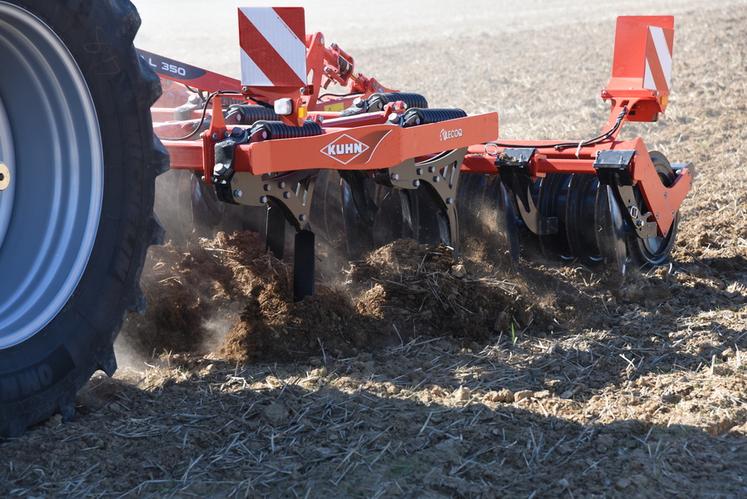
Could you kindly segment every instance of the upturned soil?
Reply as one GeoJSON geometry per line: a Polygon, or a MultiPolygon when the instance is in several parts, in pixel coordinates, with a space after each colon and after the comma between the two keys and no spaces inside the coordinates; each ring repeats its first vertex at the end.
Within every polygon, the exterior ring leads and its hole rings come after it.
{"type": "MultiPolygon", "coordinates": [[[[220,233],[214,238],[152,248],[142,281],[150,306],[143,316],[129,316],[118,345],[120,370],[113,380],[98,374],[78,398],[76,419],[64,423],[57,417],[20,438],[0,444],[0,496],[168,496],[377,497],[388,496],[747,497],[747,59],[747,3],[684,3],[661,6],[678,11],[672,99],[666,115],[656,124],[631,126],[624,135],[642,134],[650,148],[664,152],[672,161],[693,161],[699,176],[682,210],[680,233],[670,268],[630,272],[623,280],[576,265],[522,261],[511,267],[489,242],[457,259],[448,248],[400,241],[378,249],[357,262],[322,261],[317,296],[296,305],[290,299],[290,267],[266,253],[264,243],[253,233],[220,233]]],[[[434,106],[458,105],[471,112],[500,111],[503,137],[578,138],[595,135],[608,110],[596,97],[609,72],[614,21],[579,18],[550,26],[540,22],[551,14],[540,10],[527,26],[471,33],[468,25],[448,39],[406,40],[354,52],[361,69],[386,83],[425,94],[434,106]]]]}

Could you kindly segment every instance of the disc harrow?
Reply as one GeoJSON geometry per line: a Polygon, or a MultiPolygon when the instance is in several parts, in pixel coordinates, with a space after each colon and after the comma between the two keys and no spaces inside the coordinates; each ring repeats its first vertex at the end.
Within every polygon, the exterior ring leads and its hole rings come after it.
{"type": "Polygon", "coordinates": [[[460,248],[476,242],[497,256],[579,262],[590,267],[624,273],[629,267],[667,264],[677,233],[680,206],[691,188],[694,170],[688,163],[671,163],[661,153],[649,150],[641,137],[620,138],[627,122],[654,122],[668,107],[675,25],[671,16],[620,17],[617,21],[612,76],[601,97],[610,103],[610,117],[598,135],[585,140],[510,140],[500,136],[497,112],[471,115],[458,108],[432,108],[423,94],[389,88],[357,71],[354,57],[319,33],[307,34],[303,8],[239,8],[240,80],[133,47],[141,18],[129,0],[46,2],[35,0],[0,0],[0,168],[0,438],[17,435],[59,411],[65,420],[74,416],[76,394],[97,369],[113,376],[117,366],[113,344],[126,312],[142,312],[147,303],[139,284],[149,246],[163,243],[164,232],[152,208],[178,243],[223,231],[250,230],[261,233],[276,257],[293,259],[293,297],[300,301],[314,292],[317,244],[355,260],[376,247],[403,238],[460,248]]]}
{"type": "Polygon", "coordinates": [[[148,52],[140,54],[172,89],[168,97],[173,102],[175,84],[182,84],[190,119],[184,120],[185,106],[152,109],[156,130],[171,154],[171,166],[202,186],[194,189],[190,208],[196,220],[212,220],[214,230],[230,229],[216,214],[215,201],[251,208],[257,229],[266,235],[269,249],[281,258],[286,252],[289,231],[296,233],[293,251],[295,266],[295,298],[299,300],[313,292],[316,235],[352,259],[395,239],[410,238],[426,243],[443,243],[459,251],[463,241],[473,238],[514,261],[522,257],[581,263],[590,267],[623,273],[631,266],[661,265],[668,260],[677,232],[679,208],[691,187],[693,167],[688,164],[671,165],[661,153],[649,151],[640,137],[628,140],[618,138],[626,122],[654,122],[667,106],[670,89],[674,23],[670,16],[619,17],[617,24],[612,77],[601,97],[611,104],[609,121],[598,136],[585,140],[507,140],[499,137],[497,112],[471,116],[460,109],[431,109],[424,95],[385,88],[378,81],[356,72],[355,60],[336,44],[326,46],[323,34],[305,35],[303,8],[243,8],[238,10],[243,80],[239,81],[148,52]],[[288,44],[270,52],[256,49],[283,38],[288,44]],[[178,137],[191,126],[188,136],[178,137]]]}

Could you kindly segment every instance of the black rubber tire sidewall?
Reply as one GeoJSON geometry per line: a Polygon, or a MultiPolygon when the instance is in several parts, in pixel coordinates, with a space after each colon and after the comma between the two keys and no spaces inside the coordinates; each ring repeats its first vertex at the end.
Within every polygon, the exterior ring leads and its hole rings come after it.
{"type": "Polygon", "coordinates": [[[0,436],[17,435],[30,425],[44,420],[59,410],[68,416],[73,408],[76,393],[99,367],[113,368],[113,343],[126,311],[139,307],[142,300],[138,285],[147,247],[157,239],[158,225],[152,214],[155,176],[163,170],[166,156],[154,139],[149,108],[161,92],[158,78],[143,64],[134,51],[133,40],[140,24],[138,13],[128,0],[8,0],[33,13],[51,27],[69,49],[85,77],[95,104],[102,134],[105,165],[103,205],[97,238],[84,275],[69,302],[48,326],[28,340],[10,349],[0,350],[0,436]]]}

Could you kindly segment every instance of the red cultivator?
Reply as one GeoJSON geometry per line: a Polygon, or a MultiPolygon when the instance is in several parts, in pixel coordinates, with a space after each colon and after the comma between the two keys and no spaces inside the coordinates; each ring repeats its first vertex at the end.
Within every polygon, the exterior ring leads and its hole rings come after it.
{"type": "Polygon", "coordinates": [[[283,253],[286,221],[295,228],[296,298],[313,292],[314,232],[332,240],[342,232],[351,257],[395,237],[408,237],[460,247],[460,217],[467,232],[481,223],[474,212],[486,203],[495,207],[494,230],[501,244],[515,259],[522,240],[540,248],[544,255],[611,265],[623,271],[629,260],[640,266],[665,263],[675,239],[679,207],[691,187],[691,168],[681,164],[671,165],[661,154],[649,152],[642,139],[618,140],[619,133],[627,121],[655,121],[667,105],[671,79],[673,17],[622,17],[618,19],[612,78],[601,97],[611,102],[610,119],[599,136],[584,141],[532,140],[498,140],[498,113],[470,116],[460,109],[429,109],[425,96],[386,90],[377,81],[356,73],[354,59],[336,45],[325,47],[323,34],[305,35],[303,8],[248,8],[239,10],[243,83],[146,52],[141,53],[162,78],[180,83],[192,92],[191,105],[174,110],[155,108],[156,130],[171,154],[171,169],[188,170],[196,175],[192,208],[196,220],[216,211],[209,200],[261,208],[258,229],[265,230],[270,248],[280,257],[283,253]],[[314,199],[321,188],[325,199],[314,199]]]}
{"type": "Polygon", "coordinates": [[[668,105],[674,24],[672,17],[623,17],[618,20],[612,78],[601,96],[611,103],[610,119],[598,136],[582,141],[510,141],[499,138],[497,113],[469,116],[461,109],[431,109],[423,95],[394,91],[356,72],[354,59],[337,45],[327,45],[322,34],[306,35],[302,8],[246,8],[239,11],[242,82],[146,52],[136,53],[133,42],[141,20],[129,0],[57,2],[0,0],[0,253],[0,436],[14,435],[58,411],[72,417],[76,393],[97,369],[112,375],[117,368],[112,345],[126,311],[141,311],[145,303],[138,285],[148,247],[161,241],[163,232],[153,214],[156,177],[170,168],[169,180],[179,187],[177,196],[163,201],[179,215],[175,233],[249,227],[265,234],[270,249],[280,257],[286,250],[286,234],[294,232],[295,299],[313,293],[316,237],[353,258],[395,238],[412,238],[425,243],[444,243],[458,249],[465,237],[489,240],[491,247],[516,259],[528,247],[546,256],[625,270],[626,265],[658,265],[666,262],[676,237],[679,207],[692,185],[692,168],[670,163],[659,153],[649,152],[642,139],[618,140],[623,124],[632,121],[655,121],[668,105]]]}

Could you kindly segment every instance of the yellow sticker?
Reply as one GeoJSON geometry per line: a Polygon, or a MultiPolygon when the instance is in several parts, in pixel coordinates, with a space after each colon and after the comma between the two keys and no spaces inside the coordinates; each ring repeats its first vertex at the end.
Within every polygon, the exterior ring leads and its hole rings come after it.
{"type": "Polygon", "coordinates": [[[345,110],[345,106],[344,103],[336,103],[334,104],[327,105],[324,107],[324,111],[331,112],[340,112],[345,110]]]}

